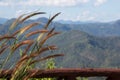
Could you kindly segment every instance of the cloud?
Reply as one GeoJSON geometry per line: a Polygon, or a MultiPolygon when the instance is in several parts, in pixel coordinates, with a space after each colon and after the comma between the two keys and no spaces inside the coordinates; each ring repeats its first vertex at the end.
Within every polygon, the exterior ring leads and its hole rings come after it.
{"type": "Polygon", "coordinates": [[[7,2],[0,2],[0,6],[9,6],[9,3],[7,2]]]}
{"type": "Polygon", "coordinates": [[[0,2],[0,6],[12,6],[16,5],[16,1],[15,0],[11,1],[12,0],[1,0],[0,2]]]}
{"type": "Polygon", "coordinates": [[[84,11],[79,15],[76,17],[76,20],[85,21],[92,21],[96,19],[96,15],[94,15],[94,16],[90,14],[92,13],[88,10],[84,11]]]}
{"type": "Polygon", "coordinates": [[[106,0],[96,0],[94,4],[94,6],[99,6],[105,3],[106,2],[108,1],[106,0]]]}
{"type": "Polygon", "coordinates": [[[90,0],[30,0],[27,2],[22,2],[22,4],[28,5],[41,6],[39,5],[44,6],[56,6],[60,7],[69,6],[74,6],[78,4],[86,3],[90,0]]]}
{"type": "Polygon", "coordinates": [[[8,1],[4,0],[6,1],[1,1],[0,4],[0,6],[6,6],[13,5],[17,5],[21,6],[19,5],[24,6],[53,6],[62,7],[71,6],[75,6],[79,4],[83,4],[89,2],[89,0],[21,0],[16,2],[16,0],[11,0],[13,1],[6,0],[8,1]]]}
{"type": "Polygon", "coordinates": [[[18,10],[17,12],[16,10],[15,17],[17,17],[24,13],[26,11],[22,10],[18,10]]]}
{"type": "Polygon", "coordinates": [[[33,11],[22,9],[21,10],[17,10],[15,13],[15,17],[19,17],[21,15],[25,13],[29,13],[33,11]]]}
{"type": "Polygon", "coordinates": [[[88,17],[77,16],[76,20],[79,21],[79,20],[82,21],[93,21],[97,18],[94,16],[86,16],[88,17]]]}

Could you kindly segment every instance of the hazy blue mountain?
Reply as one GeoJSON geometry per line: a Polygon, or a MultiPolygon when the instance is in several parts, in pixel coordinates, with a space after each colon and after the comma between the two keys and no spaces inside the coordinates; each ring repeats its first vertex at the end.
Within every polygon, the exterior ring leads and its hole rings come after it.
{"type": "Polygon", "coordinates": [[[0,24],[4,24],[8,19],[4,18],[0,18],[0,24]]]}
{"type": "MultiPolygon", "coordinates": [[[[99,36],[103,37],[108,36],[120,36],[120,20],[115,20],[117,21],[105,22],[107,23],[103,22],[105,23],[101,22],[90,22],[82,23],[82,22],[79,24],[78,25],[76,21],[76,24],[62,24],[61,22],[57,22],[55,21],[51,23],[50,27],[56,27],[56,30],[61,31],[62,31],[77,30],[87,32],[87,33],[95,36],[99,36]]],[[[24,22],[25,23],[19,25],[19,27],[21,27],[31,23],[32,22],[38,22],[42,23],[35,28],[38,29],[40,28],[47,23],[48,19],[44,17],[43,17],[33,20],[28,20],[24,22]]],[[[3,24],[4,25],[0,27],[4,28],[0,30],[1,31],[7,32],[3,30],[6,30],[8,28],[9,28],[9,27],[15,19],[11,19],[9,20],[3,24]],[[4,29],[5,27],[6,29],[4,29]]]]}
{"type": "MultiPolygon", "coordinates": [[[[58,22],[54,22],[50,24],[50,28],[52,27],[56,27],[56,30],[63,32],[59,35],[48,40],[48,41],[47,45],[51,44],[55,44],[58,46],[59,50],[54,51],[53,53],[64,53],[65,55],[66,56],[62,57],[56,59],[57,66],[62,67],[70,67],[83,68],[90,67],[88,68],[101,67],[109,67],[120,68],[120,29],[120,20],[115,21],[106,23],[100,23],[100,22],[81,24],[62,24],[58,22]],[[105,37],[100,37],[103,36],[105,37]]],[[[48,20],[47,18],[39,18],[35,20],[30,20],[26,21],[22,24],[20,24],[14,29],[17,30],[22,27],[34,22],[39,22],[43,23],[39,25],[30,30],[37,30],[42,28],[48,20]]],[[[11,19],[9,20],[3,24],[0,25],[0,34],[4,34],[8,32],[8,29],[9,27],[15,19],[11,19]]],[[[19,57],[18,54],[14,54],[16,55],[10,60],[8,65],[7,66],[8,68],[10,64],[11,66],[11,62],[14,63],[18,58],[19,57]]],[[[2,59],[7,55],[2,55],[4,56],[0,56],[0,59],[2,59]]],[[[33,36],[32,38],[34,38],[33,36]]],[[[97,78],[96,80],[98,80],[97,78]]]]}
{"type": "Polygon", "coordinates": [[[106,36],[120,36],[120,30],[119,32],[120,28],[120,20],[116,20],[118,21],[106,22],[107,23],[103,22],[105,23],[101,22],[91,22],[87,23],[87,22],[83,24],[84,23],[78,24],[64,24],[60,25],[65,27],[62,28],[69,28],[69,30],[78,30],[86,32],[92,35],[99,36],[103,36],[101,37],[106,36]]]}

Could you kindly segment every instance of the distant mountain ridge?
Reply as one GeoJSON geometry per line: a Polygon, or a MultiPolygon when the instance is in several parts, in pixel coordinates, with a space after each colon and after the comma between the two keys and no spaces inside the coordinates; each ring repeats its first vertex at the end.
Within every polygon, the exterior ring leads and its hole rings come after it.
{"type": "Polygon", "coordinates": [[[0,18],[0,24],[4,24],[8,19],[6,18],[0,18]]]}
{"type": "MultiPolygon", "coordinates": [[[[96,36],[102,36],[100,37],[107,36],[120,36],[120,20],[115,20],[117,21],[108,22],[104,23],[106,22],[102,23],[104,22],[79,22],[81,23],[77,22],[75,23],[77,24],[73,24],[74,22],[72,23],[71,21],[71,24],[64,24],[60,22],[56,21],[53,21],[51,25],[49,26],[52,27],[56,27],[56,30],[62,31],[77,30],[83,31],[88,33],[89,34],[96,36]]],[[[41,28],[43,25],[44,24],[48,21],[48,19],[44,17],[40,17],[42,18],[34,19],[33,21],[33,19],[25,21],[22,25],[19,26],[23,27],[21,26],[27,24],[28,24],[32,22],[40,22],[41,24],[37,27],[36,26],[36,30],[38,28],[41,28]]],[[[7,29],[12,23],[15,19],[9,19],[11,20],[7,20],[4,24],[2,24],[3,29],[1,30],[0,31],[6,30],[3,28],[6,28],[7,29]]]]}
{"type": "MultiPolygon", "coordinates": [[[[54,21],[50,24],[50,28],[55,27],[57,31],[61,31],[61,34],[58,35],[48,40],[47,45],[52,44],[54,44],[58,46],[58,50],[56,50],[52,53],[64,53],[65,56],[56,59],[56,66],[60,67],[73,68],[88,68],[86,67],[93,68],[120,68],[120,20],[115,21],[106,23],[102,23],[98,22],[81,24],[64,24],[54,21]]],[[[48,20],[48,19],[43,17],[33,20],[28,20],[26,21],[22,24],[18,25],[15,29],[15,31],[24,26],[34,22],[38,22],[42,23],[29,31],[38,29],[37,30],[42,28],[48,20]]],[[[7,21],[3,24],[0,24],[0,34],[4,34],[8,32],[8,29],[9,27],[15,19],[16,18],[14,18],[7,21]]],[[[5,66],[9,67],[11,65],[11,61],[13,64],[18,58],[18,54],[14,54],[16,55],[10,60],[8,65],[5,66]]],[[[0,56],[0,59],[2,59],[6,56],[5,55],[1,55],[3,56],[0,56]]],[[[33,39],[34,39],[34,35],[33,37],[29,37],[33,39]]],[[[95,79],[93,80],[97,80],[99,79],[95,79]]],[[[40,66],[39,64],[38,68],[40,66]]],[[[103,80],[102,78],[101,80],[103,80]]]]}
{"type": "Polygon", "coordinates": [[[62,24],[82,24],[91,23],[95,23],[95,21],[78,21],[66,20],[58,20],[57,22],[61,23],[62,24]]]}

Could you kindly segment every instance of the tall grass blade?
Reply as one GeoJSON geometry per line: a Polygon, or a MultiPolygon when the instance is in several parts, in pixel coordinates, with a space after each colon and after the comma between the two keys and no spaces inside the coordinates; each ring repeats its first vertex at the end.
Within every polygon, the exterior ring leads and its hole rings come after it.
{"type": "Polygon", "coordinates": [[[10,30],[14,29],[19,23],[20,19],[27,14],[23,14],[17,18],[12,24],[9,29],[10,30]]]}
{"type": "Polygon", "coordinates": [[[28,15],[21,20],[20,23],[21,23],[33,16],[41,14],[45,14],[45,12],[36,12],[34,13],[33,13],[29,15],[28,15]]]}
{"type": "Polygon", "coordinates": [[[1,54],[9,47],[7,46],[3,47],[0,51],[0,55],[1,54]]]}
{"type": "Polygon", "coordinates": [[[56,54],[52,55],[42,58],[32,61],[29,65],[35,64],[37,62],[43,61],[48,59],[57,57],[64,56],[64,54],[56,54]]]}
{"type": "Polygon", "coordinates": [[[24,32],[33,27],[40,24],[41,23],[31,23],[33,24],[29,24],[29,25],[24,27],[20,30],[20,34],[19,35],[23,34],[24,32]]]}
{"type": "Polygon", "coordinates": [[[13,52],[18,48],[23,45],[28,44],[34,43],[33,42],[33,40],[25,40],[13,46],[12,49],[13,52]]]}
{"type": "Polygon", "coordinates": [[[10,36],[9,36],[5,35],[7,36],[2,36],[0,37],[0,41],[1,41],[5,39],[16,39],[16,37],[10,36]]]}
{"type": "Polygon", "coordinates": [[[27,34],[26,33],[26,37],[29,37],[36,34],[41,33],[47,33],[49,31],[47,30],[37,30],[32,32],[31,32],[27,34]]]}
{"type": "Polygon", "coordinates": [[[56,17],[61,13],[58,13],[54,15],[46,24],[44,28],[47,29],[49,25],[55,17],[56,17]]]}
{"type": "Polygon", "coordinates": [[[44,52],[50,50],[56,50],[58,48],[54,45],[52,46],[45,47],[40,49],[40,51],[36,51],[30,54],[30,58],[32,58],[37,57],[37,56],[42,54],[44,52]]]}

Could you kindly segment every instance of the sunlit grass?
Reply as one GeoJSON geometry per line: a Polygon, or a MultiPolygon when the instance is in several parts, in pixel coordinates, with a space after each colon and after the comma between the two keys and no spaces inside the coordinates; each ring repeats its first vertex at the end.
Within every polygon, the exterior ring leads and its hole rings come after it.
{"type": "MultiPolygon", "coordinates": [[[[29,78],[32,74],[28,74],[27,71],[34,68],[32,65],[34,65],[41,61],[47,60],[47,59],[56,57],[63,56],[63,54],[51,54],[47,56],[39,58],[38,57],[46,51],[58,49],[57,48],[55,45],[50,45],[46,47],[44,45],[48,39],[58,34],[59,34],[59,32],[55,32],[55,28],[53,28],[49,30],[48,28],[53,19],[61,13],[58,13],[54,15],[54,16],[49,19],[45,26],[43,26],[43,29],[40,29],[35,31],[27,32],[30,28],[33,28],[40,25],[40,22],[28,24],[27,26],[23,26],[23,27],[15,31],[13,30],[26,20],[33,16],[41,14],[45,14],[45,12],[34,12],[30,14],[24,14],[17,18],[11,25],[9,29],[8,33],[5,34],[0,36],[0,55],[3,54],[5,54],[7,50],[10,50],[8,55],[3,62],[1,68],[1,70],[4,69],[4,68],[7,63],[11,58],[15,53],[16,55],[16,51],[19,51],[20,56],[19,60],[15,63],[12,64],[16,64],[12,67],[13,71],[12,76],[10,80],[28,80],[29,78]],[[38,36],[33,39],[30,39],[31,36],[35,35],[38,34],[38,36]],[[8,42],[11,42],[11,44],[8,44],[8,42]],[[11,41],[12,38],[12,43],[11,41]],[[24,45],[24,49],[23,47],[24,45]]],[[[3,78],[2,80],[4,80],[3,78]]]]}

